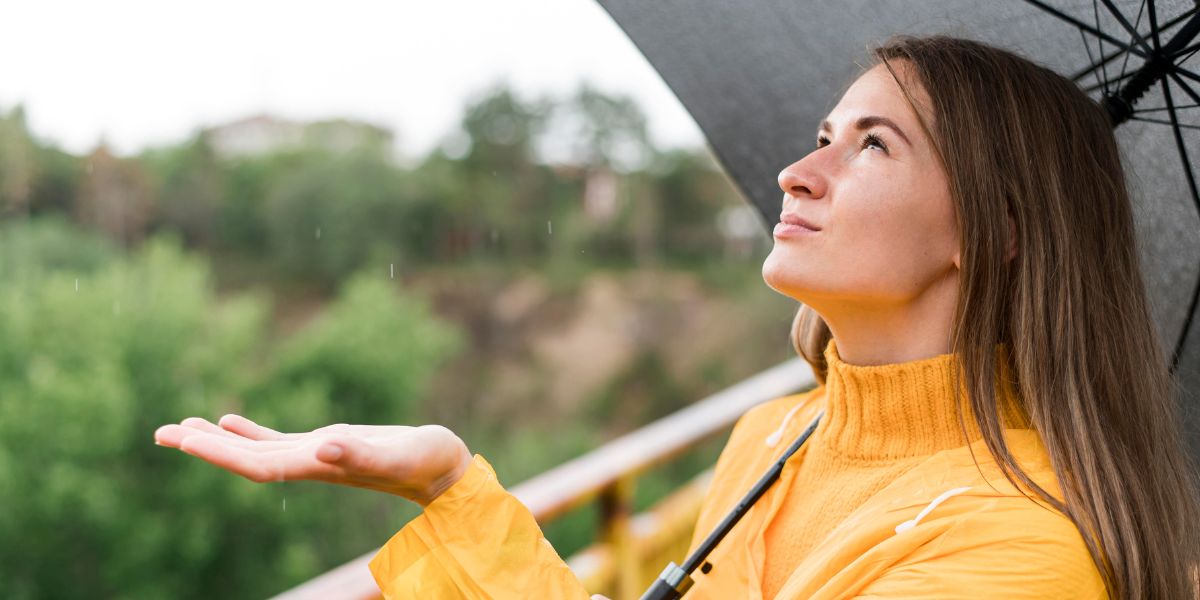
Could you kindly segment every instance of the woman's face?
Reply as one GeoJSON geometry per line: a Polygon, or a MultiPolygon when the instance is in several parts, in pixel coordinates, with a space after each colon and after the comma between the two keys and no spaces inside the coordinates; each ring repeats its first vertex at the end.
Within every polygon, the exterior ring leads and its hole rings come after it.
{"type": "MultiPolygon", "coordinates": [[[[774,232],[774,248],[763,264],[763,279],[774,289],[808,305],[828,318],[827,310],[910,305],[934,285],[944,288],[957,275],[959,246],[955,212],[944,173],[930,141],[925,137],[915,114],[887,68],[881,64],[867,71],[850,87],[817,132],[816,150],[782,170],[777,181],[784,192],[781,223],[774,232]],[[799,219],[816,229],[788,224],[799,219]]],[[[906,84],[920,106],[928,106],[928,100],[919,83],[906,84]]],[[[893,66],[907,83],[906,63],[893,60],[893,66]]]]}

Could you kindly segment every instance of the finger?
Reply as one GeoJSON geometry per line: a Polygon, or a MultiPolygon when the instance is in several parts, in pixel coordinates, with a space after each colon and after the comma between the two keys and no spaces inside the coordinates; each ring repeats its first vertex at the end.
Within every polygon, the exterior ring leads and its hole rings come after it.
{"type": "Polygon", "coordinates": [[[249,419],[240,415],[228,414],[219,419],[220,428],[247,438],[258,440],[281,440],[296,437],[290,434],[285,434],[260,425],[249,419]]]}
{"type": "Polygon", "coordinates": [[[209,423],[207,424],[217,430],[210,432],[201,427],[178,425],[166,425],[159,428],[155,433],[156,442],[161,445],[178,448],[184,439],[192,436],[203,435],[213,435],[223,443],[251,451],[261,453],[296,449],[304,444],[300,440],[269,441],[251,440],[216,427],[209,423]]]}
{"type": "Polygon", "coordinates": [[[314,456],[318,461],[339,467],[343,472],[363,474],[374,474],[379,464],[378,448],[359,439],[348,436],[335,436],[322,441],[316,450],[314,456]]]}
{"type": "Polygon", "coordinates": [[[178,448],[180,442],[186,437],[200,433],[211,433],[238,439],[245,439],[218,427],[204,419],[196,417],[190,417],[177,424],[168,424],[157,429],[154,435],[156,444],[178,448]]]}
{"type": "Polygon", "coordinates": [[[180,450],[197,457],[205,461],[256,482],[279,481],[284,480],[282,470],[264,463],[251,452],[222,442],[215,436],[208,434],[198,434],[184,439],[179,446],[180,450]]]}
{"type": "Polygon", "coordinates": [[[198,417],[190,417],[181,421],[180,425],[186,427],[192,428],[202,432],[231,438],[242,439],[247,439],[235,433],[226,430],[211,422],[206,419],[198,417]]]}
{"type": "Polygon", "coordinates": [[[213,435],[201,434],[188,437],[180,445],[181,450],[217,466],[257,482],[281,481],[307,479],[326,479],[338,469],[314,459],[312,449],[298,446],[283,452],[262,453],[245,448],[213,435]]]}
{"type": "Polygon", "coordinates": [[[156,444],[174,448],[178,448],[184,437],[198,433],[193,429],[174,424],[169,424],[160,427],[155,431],[154,436],[156,444]]]}

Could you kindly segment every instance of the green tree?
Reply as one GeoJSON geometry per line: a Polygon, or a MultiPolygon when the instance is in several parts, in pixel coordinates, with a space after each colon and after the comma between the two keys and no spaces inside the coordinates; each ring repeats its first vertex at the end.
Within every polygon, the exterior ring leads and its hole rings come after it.
{"type": "Polygon", "coordinates": [[[189,246],[211,246],[214,240],[218,213],[225,185],[226,170],[211,145],[206,134],[200,133],[184,144],[143,154],[142,159],[153,180],[159,207],[157,225],[181,235],[189,246]]]}
{"type": "Polygon", "coordinates": [[[707,154],[693,151],[676,150],[656,155],[653,167],[647,173],[656,203],[656,209],[664,217],[659,220],[655,234],[663,253],[677,262],[697,264],[703,261],[722,258],[724,251],[724,241],[717,226],[717,217],[722,209],[741,202],[736,191],[707,154]]]}
{"type": "Polygon", "coordinates": [[[0,114],[0,208],[6,214],[28,214],[35,182],[40,176],[38,158],[39,148],[30,135],[27,125],[24,108],[19,106],[4,114],[0,114]]]}
{"type": "Polygon", "coordinates": [[[10,223],[0,230],[0,271],[6,282],[0,293],[0,473],[0,597],[20,599],[88,596],[132,598],[257,598],[279,592],[382,542],[412,512],[398,500],[354,490],[255,485],[150,444],[155,427],[188,416],[243,412],[285,428],[310,429],[342,415],[364,421],[394,421],[406,415],[426,387],[425,381],[454,348],[457,335],[431,317],[422,304],[383,282],[357,278],[324,317],[277,349],[268,334],[269,302],[265,296],[241,294],[218,298],[204,260],[184,252],[177,241],[152,238],[127,257],[111,250],[111,244],[62,224],[39,221],[10,223]]]}
{"type": "Polygon", "coordinates": [[[567,101],[556,107],[555,116],[558,126],[554,134],[570,142],[570,161],[590,169],[615,169],[628,172],[644,168],[655,150],[649,139],[645,117],[637,103],[630,97],[607,94],[587,84],[583,84],[567,101]]]}
{"type": "Polygon", "coordinates": [[[404,230],[404,190],[401,175],[397,169],[382,159],[370,154],[333,155],[321,152],[308,152],[295,158],[286,171],[280,169],[267,194],[264,213],[270,248],[278,266],[289,274],[322,282],[332,287],[356,271],[375,263],[393,261],[400,256],[398,237],[404,230]]]}
{"type": "Polygon", "coordinates": [[[300,428],[304,423],[339,422],[387,424],[412,422],[419,414],[420,402],[428,391],[428,375],[461,347],[460,333],[433,316],[425,304],[414,297],[398,294],[394,284],[381,274],[362,273],[347,281],[337,301],[304,330],[284,341],[278,351],[278,360],[271,375],[249,396],[270,398],[262,404],[270,414],[286,415],[285,427],[300,428]],[[322,390],[324,397],[336,400],[314,413],[289,414],[301,390],[322,390]]]}
{"type": "Polygon", "coordinates": [[[72,213],[84,173],[84,166],[78,157],[53,147],[43,146],[38,149],[38,170],[39,176],[35,179],[30,202],[30,214],[51,214],[68,215],[72,213]]]}
{"type": "Polygon", "coordinates": [[[265,198],[272,184],[282,169],[280,165],[284,161],[276,156],[253,156],[231,160],[224,181],[225,186],[216,218],[217,228],[217,244],[219,248],[247,256],[261,256],[268,247],[268,232],[265,216],[265,198]]]}
{"type": "Polygon", "coordinates": [[[545,256],[552,227],[547,225],[558,217],[563,207],[549,191],[553,175],[548,168],[537,161],[537,141],[553,108],[553,102],[547,99],[523,100],[507,85],[499,84],[486,91],[465,107],[459,126],[468,141],[468,150],[458,163],[457,185],[445,199],[457,217],[448,233],[464,255],[479,254],[525,259],[545,256]]]}
{"type": "Polygon", "coordinates": [[[67,214],[71,212],[83,171],[80,159],[37,140],[28,129],[24,108],[19,106],[5,114],[0,110],[0,207],[5,215],[28,215],[51,211],[67,214]]]}

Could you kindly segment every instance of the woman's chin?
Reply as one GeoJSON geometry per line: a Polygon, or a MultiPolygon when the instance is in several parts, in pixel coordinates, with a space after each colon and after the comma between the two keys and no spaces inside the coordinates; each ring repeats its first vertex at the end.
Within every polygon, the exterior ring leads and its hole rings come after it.
{"type": "Polygon", "coordinates": [[[827,282],[817,280],[812,272],[805,272],[796,266],[794,259],[790,261],[784,256],[772,251],[764,261],[762,268],[762,275],[764,283],[777,292],[800,302],[807,303],[805,299],[812,299],[829,291],[827,282]]]}
{"type": "Polygon", "coordinates": [[[772,250],[764,260],[761,271],[764,282],[769,286],[777,291],[784,293],[784,289],[789,288],[788,281],[795,278],[794,265],[789,265],[787,260],[777,248],[772,250]]]}
{"type": "Polygon", "coordinates": [[[763,280],[767,286],[784,295],[795,298],[794,293],[797,283],[795,273],[789,273],[787,266],[772,258],[773,254],[767,257],[763,264],[762,271],[763,280]]]}

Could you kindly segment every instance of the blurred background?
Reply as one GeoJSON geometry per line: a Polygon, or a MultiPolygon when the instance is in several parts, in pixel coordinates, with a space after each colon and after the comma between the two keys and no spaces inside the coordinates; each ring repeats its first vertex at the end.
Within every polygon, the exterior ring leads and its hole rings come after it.
{"type": "MultiPolygon", "coordinates": [[[[0,44],[0,465],[0,597],[209,598],[259,598],[280,592],[379,546],[418,511],[398,498],[307,483],[256,485],[151,442],[155,427],[187,417],[241,413],[280,430],[306,430],[335,422],[447,425],[490,461],[506,486],[528,478],[792,356],[785,336],[795,305],[762,284],[759,269],[771,239],[716,165],[687,114],[610,18],[589,0],[486,2],[447,0],[435,3],[210,2],[195,6],[135,1],[10,3],[1,10],[7,29],[0,44]]],[[[642,507],[714,462],[721,438],[641,482],[636,503],[642,507]]],[[[583,508],[545,528],[563,557],[586,545],[596,532],[594,509],[583,508]]]]}

